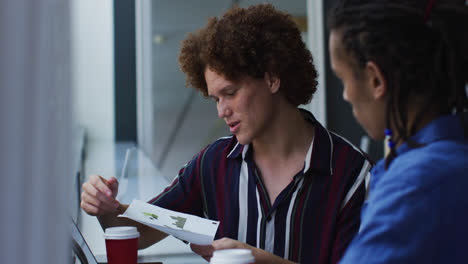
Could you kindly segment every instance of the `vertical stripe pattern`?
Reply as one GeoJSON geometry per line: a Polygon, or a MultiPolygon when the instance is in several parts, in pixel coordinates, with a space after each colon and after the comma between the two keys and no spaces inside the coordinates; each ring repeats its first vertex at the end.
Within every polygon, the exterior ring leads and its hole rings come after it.
{"type": "Polygon", "coordinates": [[[267,252],[274,253],[274,249],[275,233],[275,212],[273,212],[271,216],[271,220],[268,221],[266,225],[265,245],[265,249],[267,252]]]}
{"type": "Polygon", "coordinates": [[[260,203],[260,195],[258,191],[259,190],[256,190],[257,204],[257,208],[258,214],[257,218],[256,239],[256,246],[257,248],[261,248],[261,244],[262,220],[263,218],[262,207],[260,203]]]}
{"type": "MultiPolygon", "coordinates": [[[[349,190],[344,199],[342,204],[341,209],[343,209],[352,197],[359,186],[362,186],[364,181],[368,178],[369,172],[371,168],[371,164],[369,161],[365,160],[360,172],[357,178],[352,186],[349,190]]],[[[365,188],[367,191],[368,184],[364,183],[365,188]]]]}
{"type": "MultiPolygon", "coordinates": [[[[240,175],[239,180],[239,225],[237,239],[242,242],[247,242],[247,222],[248,212],[247,212],[249,205],[247,200],[248,194],[248,176],[249,178],[248,166],[246,162],[242,162],[240,175]]],[[[245,147],[242,154],[242,158],[244,159],[246,153],[249,147],[245,147]]]]}
{"type": "Polygon", "coordinates": [[[294,192],[290,201],[288,208],[286,221],[285,234],[286,239],[285,242],[284,259],[289,259],[290,242],[291,230],[291,219],[292,213],[294,206],[296,203],[296,199],[298,191],[301,189],[303,183],[303,179],[301,179],[298,185],[298,187],[294,192]]]}
{"type": "Polygon", "coordinates": [[[311,113],[303,112],[305,118],[315,126],[315,134],[304,160],[304,168],[295,175],[290,183],[280,193],[275,201],[270,201],[269,195],[253,158],[253,149],[248,145],[241,145],[234,136],[219,139],[200,152],[181,171],[175,181],[158,196],[149,202],[169,209],[190,213],[220,221],[216,238],[228,237],[268,251],[292,261],[306,263],[337,263],[359,228],[360,212],[365,196],[366,186],[368,182],[371,163],[358,149],[338,136],[328,131],[316,121],[311,113]]]}

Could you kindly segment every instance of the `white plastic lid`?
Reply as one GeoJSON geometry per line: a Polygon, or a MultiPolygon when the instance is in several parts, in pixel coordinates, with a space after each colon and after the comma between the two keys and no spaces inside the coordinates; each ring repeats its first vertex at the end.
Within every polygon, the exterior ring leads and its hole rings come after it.
{"type": "Polygon", "coordinates": [[[130,226],[122,226],[118,227],[113,227],[107,228],[105,229],[104,238],[107,239],[113,239],[117,240],[126,239],[138,238],[139,237],[139,233],[136,227],[130,226]]]}
{"type": "Polygon", "coordinates": [[[210,263],[215,264],[244,264],[255,263],[255,259],[250,249],[227,249],[223,250],[218,250],[213,252],[213,255],[211,259],[210,258],[210,263]]]}

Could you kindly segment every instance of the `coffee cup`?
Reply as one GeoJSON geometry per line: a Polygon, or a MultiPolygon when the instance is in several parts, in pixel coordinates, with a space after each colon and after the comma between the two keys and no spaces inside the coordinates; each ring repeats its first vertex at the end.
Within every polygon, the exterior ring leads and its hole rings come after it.
{"type": "Polygon", "coordinates": [[[104,235],[105,239],[106,247],[107,258],[108,264],[137,264],[138,246],[138,241],[139,233],[136,227],[126,226],[122,226],[120,227],[114,227],[106,228],[104,235]]]}
{"type": "Polygon", "coordinates": [[[223,250],[218,250],[213,252],[213,255],[209,262],[212,264],[250,264],[255,263],[255,259],[250,249],[227,249],[223,250]]]}

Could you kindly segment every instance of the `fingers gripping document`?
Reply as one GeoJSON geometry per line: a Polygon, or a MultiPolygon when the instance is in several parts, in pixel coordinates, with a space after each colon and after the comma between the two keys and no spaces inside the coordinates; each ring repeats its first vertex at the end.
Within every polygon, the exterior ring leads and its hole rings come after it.
{"type": "Polygon", "coordinates": [[[166,209],[138,200],[133,200],[124,214],[119,215],[119,217],[125,217],[146,225],[185,241],[196,244],[203,245],[210,245],[212,242],[216,233],[220,221],[215,221],[188,214],[181,213],[166,209]]]}

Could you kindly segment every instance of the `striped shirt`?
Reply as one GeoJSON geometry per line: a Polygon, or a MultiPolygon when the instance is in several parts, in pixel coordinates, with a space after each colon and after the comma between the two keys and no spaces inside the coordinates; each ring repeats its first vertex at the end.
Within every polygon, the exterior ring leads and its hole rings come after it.
{"type": "Polygon", "coordinates": [[[339,136],[325,129],[309,112],[302,110],[305,118],[315,126],[315,135],[306,157],[303,170],[297,173],[290,184],[281,192],[272,204],[255,164],[251,145],[240,145],[234,136],[219,139],[198,153],[179,173],[173,182],[160,194],[148,202],[162,207],[211,219],[221,221],[215,238],[229,237],[262,249],[289,260],[304,263],[337,263],[359,228],[361,207],[364,201],[371,163],[361,151],[339,136]]]}

